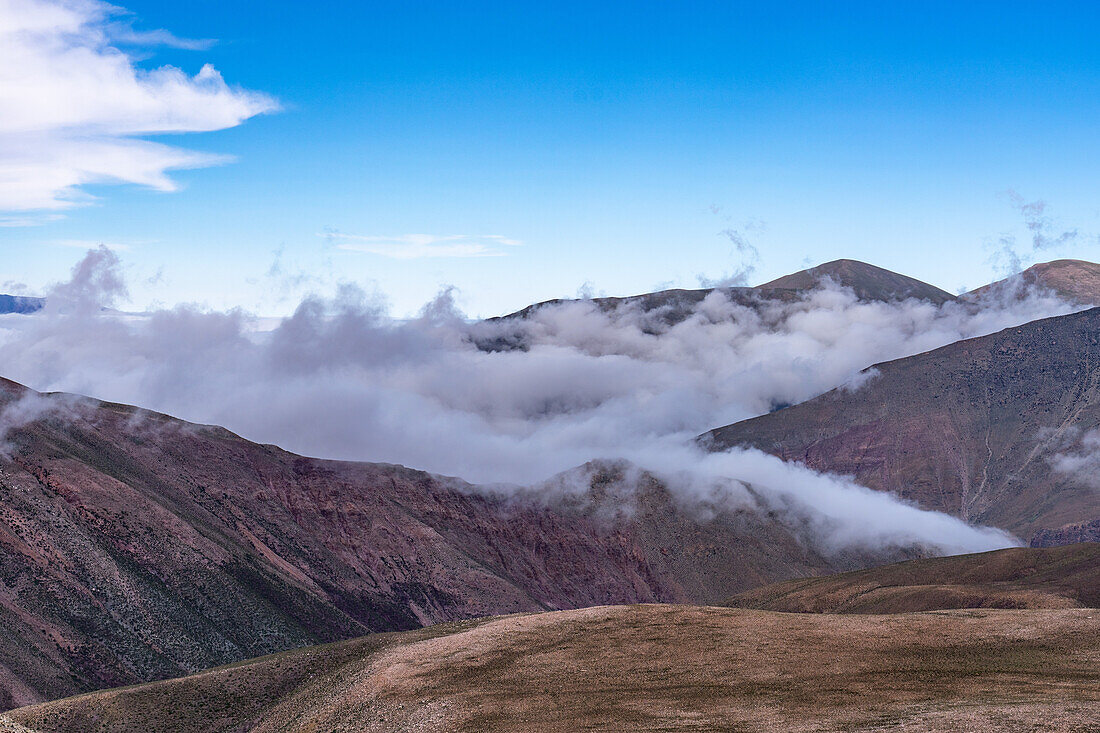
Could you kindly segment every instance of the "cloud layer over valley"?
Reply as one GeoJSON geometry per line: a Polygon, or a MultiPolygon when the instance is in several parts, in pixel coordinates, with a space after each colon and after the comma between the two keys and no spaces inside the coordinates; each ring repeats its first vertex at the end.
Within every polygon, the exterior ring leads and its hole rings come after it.
{"type": "Polygon", "coordinates": [[[792,302],[761,301],[750,307],[732,302],[723,291],[712,291],[685,320],[672,324],[661,311],[644,312],[632,305],[605,312],[592,301],[574,301],[537,310],[527,318],[469,323],[446,290],[410,322],[392,321],[382,296],[345,284],[331,297],[309,297],[270,331],[244,311],[217,312],[182,306],[130,317],[106,311],[125,291],[117,254],[102,248],[89,254],[69,279],[49,292],[46,309],[33,316],[7,316],[0,320],[0,354],[5,376],[37,389],[74,392],[166,412],[191,421],[224,425],[248,438],[313,456],[399,463],[480,483],[531,485],[590,460],[623,458],[658,474],[686,496],[705,501],[721,500],[796,515],[830,545],[924,541],[951,551],[987,549],[1012,542],[1000,533],[973,529],[952,518],[918,510],[835,477],[823,476],[754,451],[704,455],[691,440],[705,430],[795,403],[842,384],[857,390],[867,366],[1074,309],[1051,295],[1036,292],[1022,298],[990,292],[973,302],[861,302],[849,291],[829,283],[792,302]],[[476,346],[487,341],[522,345],[492,352],[476,346]]]}

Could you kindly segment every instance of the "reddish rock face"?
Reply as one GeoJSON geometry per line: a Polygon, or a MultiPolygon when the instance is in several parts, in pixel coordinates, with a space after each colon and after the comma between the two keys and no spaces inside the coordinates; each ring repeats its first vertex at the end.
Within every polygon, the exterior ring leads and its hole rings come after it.
{"type": "MultiPolygon", "coordinates": [[[[714,430],[702,438],[718,451],[736,445],[754,446],[788,460],[802,462],[816,469],[851,475],[867,487],[897,494],[926,508],[952,513],[971,522],[1004,528],[1022,537],[1056,537],[1043,530],[1100,519],[1100,492],[1090,476],[1057,470],[1057,456],[1091,450],[1080,438],[1100,425],[1100,308],[1044,320],[873,367],[878,372],[856,391],[838,389],[790,408],[714,430]]],[[[1084,536],[1065,536],[1067,542],[1079,542],[1084,536]]]]}
{"type": "Polygon", "coordinates": [[[615,465],[594,468],[589,493],[558,500],[487,494],[465,483],[396,466],[314,460],[246,441],[220,428],[194,425],[124,406],[35,394],[11,382],[0,385],[0,410],[28,396],[49,408],[34,421],[8,430],[0,471],[0,706],[7,707],[92,689],[172,676],[266,653],[383,630],[401,630],[439,621],[513,612],[654,601],[714,601],[763,582],[897,559],[896,555],[824,557],[800,542],[776,519],[730,510],[703,519],[677,503],[659,483],[648,479],[622,510],[622,496],[601,489],[617,481],[615,465]]]}

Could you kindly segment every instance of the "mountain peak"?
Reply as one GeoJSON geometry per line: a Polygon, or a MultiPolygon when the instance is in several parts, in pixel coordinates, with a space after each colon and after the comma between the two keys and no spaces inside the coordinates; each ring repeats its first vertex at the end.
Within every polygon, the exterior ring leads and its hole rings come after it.
{"type": "Polygon", "coordinates": [[[1078,303],[1095,305],[1100,304],[1100,264],[1076,259],[1062,259],[1049,262],[1035,264],[1020,274],[1025,282],[1041,284],[1065,298],[1078,303]]]}
{"type": "Polygon", "coordinates": [[[831,279],[842,286],[851,288],[861,300],[881,300],[885,301],[912,298],[924,300],[939,304],[955,298],[949,293],[916,279],[860,261],[848,259],[839,259],[787,275],[758,286],[758,290],[776,289],[789,290],[802,290],[812,288],[824,279],[831,279]]]}
{"type": "Polygon", "coordinates": [[[1100,264],[1076,259],[1060,259],[1047,262],[1034,264],[1025,270],[993,283],[976,289],[966,295],[977,295],[994,289],[1015,289],[1024,286],[1038,286],[1051,291],[1067,301],[1083,305],[1100,305],[1100,264]]]}

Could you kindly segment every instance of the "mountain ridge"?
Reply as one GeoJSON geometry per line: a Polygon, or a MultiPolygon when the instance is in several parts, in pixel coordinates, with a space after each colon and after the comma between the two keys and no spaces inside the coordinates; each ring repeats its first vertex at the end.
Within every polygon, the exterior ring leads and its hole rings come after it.
{"type": "Polygon", "coordinates": [[[727,600],[725,605],[762,610],[805,613],[899,613],[968,608],[1049,608],[1100,607],[1100,544],[1087,543],[1047,548],[1012,548],[984,553],[915,560],[856,571],[781,582],[752,589],[727,600]]]}
{"type": "Polygon", "coordinates": [[[608,311],[627,306],[637,307],[646,312],[664,308],[670,311],[669,321],[682,320],[690,310],[713,292],[721,292],[735,302],[745,305],[752,305],[760,300],[788,302],[795,300],[803,293],[828,280],[842,287],[850,288],[859,299],[885,302],[914,298],[939,304],[956,299],[953,295],[926,283],[858,260],[839,259],[783,276],[767,283],[755,286],[721,286],[692,289],[674,288],[626,296],[604,296],[585,299],[556,298],[532,304],[512,313],[487,319],[490,322],[524,318],[540,309],[568,303],[590,301],[601,310],[608,311]]]}

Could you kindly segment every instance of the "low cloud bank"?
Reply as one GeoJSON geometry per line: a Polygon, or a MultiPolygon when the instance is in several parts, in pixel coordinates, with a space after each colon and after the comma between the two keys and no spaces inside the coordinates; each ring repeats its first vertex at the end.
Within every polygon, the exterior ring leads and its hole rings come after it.
{"type": "Polygon", "coordinates": [[[696,446],[669,439],[638,449],[625,449],[626,460],[596,461],[558,475],[526,491],[553,503],[561,496],[593,509],[598,516],[632,515],[648,481],[656,480],[669,489],[683,511],[703,522],[723,512],[751,511],[783,524],[804,542],[827,554],[853,548],[903,551],[917,547],[940,555],[985,551],[1021,544],[1009,534],[994,528],[971,526],[951,515],[922,510],[891,495],[861,487],[845,477],[818,473],[804,466],[786,463],[771,455],[752,449],[735,449],[721,453],[705,453],[696,446]],[[593,478],[611,473],[622,477],[611,484],[601,483],[599,498],[587,493],[593,478]]]}
{"type": "Polygon", "coordinates": [[[988,294],[970,303],[862,303],[849,291],[829,283],[795,301],[740,304],[716,290],[679,322],[630,306],[606,312],[590,300],[539,309],[526,320],[469,324],[446,291],[409,322],[391,320],[382,297],[345,284],[332,298],[310,297],[272,330],[260,331],[254,318],[243,311],[215,312],[184,305],[129,318],[106,311],[125,291],[116,253],[102,249],[89,253],[69,281],[54,287],[41,314],[0,317],[0,354],[4,375],[40,390],[62,390],[143,406],[194,421],[224,425],[252,440],[275,443],[295,452],[330,458],[394,462],[483,483],[529,485],[595,458],[624,458],[670,479],[683,493],[735,480],[751,485],[759,502],[797,507],[815,531],[836,545],[918,539],[950,551],[980,550],[1013,543],[1006,535],[972,528],[950,517],[921,511],[837,477],[822,476],[753,451],[707,455],[690,446],[692,438],[706,430],[806,399],[836,386],[858,389],[864,367],[1074,309],[1049,293],[988,294]],[[524,348],[485,352],[474,343],[488,335],[524,348]]]}
{"type": "Polygon", "coordinates": [[[1078,428],[1070,428],[1052,440],[1056,447],[1056,452],[1049,456],[1048,460],[1054,470],[1080,485],[1100,490],[1100,429],[1082,431],[1078,428]]]}

